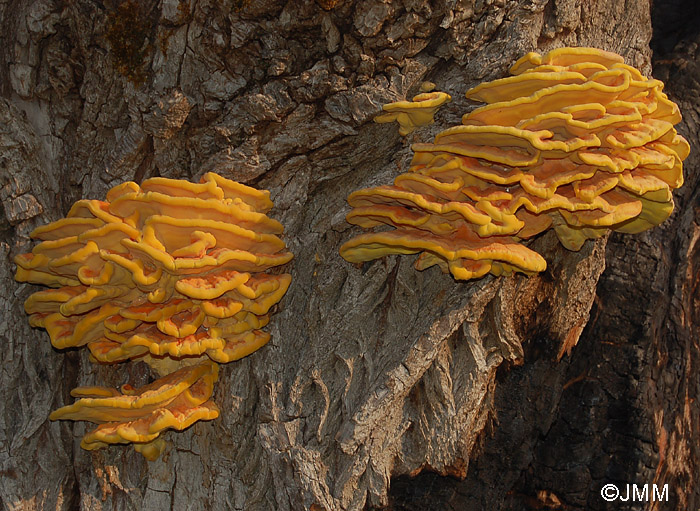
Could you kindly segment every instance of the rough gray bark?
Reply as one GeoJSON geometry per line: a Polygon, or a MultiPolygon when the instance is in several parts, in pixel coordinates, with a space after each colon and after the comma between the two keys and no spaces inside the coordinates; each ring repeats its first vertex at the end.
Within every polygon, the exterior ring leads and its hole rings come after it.
{"type": "MultiPolygon", "coordinates": [[[[389,181],[410,159],[409,143],[399,137],[395,126],[371,123],[381,104],[413,95],[425,79],[454,96],[431,127],[418,130],[408,140],[430,140],[437,131],[457,123],[467,104],[462,92],[479,81],[502,76],[510,63],[528,51],[566,45],[591,45],[621,53],[628,62],[649,72],[650,7],[646,2],[561,0],[393,2],[370,1],[107,1],[0,0],[0,47],[4,53],[0,75],[0,246],[4,263],[0,267],[0,379],[6,398],[0,405],[0,503],[4,509],[277,509],[354,510],[392,504],[398,509],[418,501],[399,477],[434,471],[429,500],[462,509],[495,509],[512,503],[512,490],[530,496],[540,489],[558,492],[567,505],[582,508],[596,500],[605,471],[564,496],[548,473],[564,466],[540,438],[549,434],[577,408],[573,374],[595,370],[602,359],[618,370],[622,386],[641,380],[657,389],[648,403],[666,411],[648,435],[667,434],[666,459],[698,430],[697,404],[689,402],[686,428],[675,388],[697,363],[697,345],[687,344],[667,354],[666,365],[693,360],[666,384],[661,368],[627,372],[596,332],[611,327],[599,316],[586,328],[586,345],[572,349],[586,324],[606,257],[605,240],[587,243],[580,253],[567,252],[549,232],[532,245],[549,260],[549,270],[535,277],[490,278],[459,284],[435,268],[416,273],[410,257],[391,257],[356,267],[339,258],[338,247],[356,231],[344,222],[349,191],[389,181]],[[273,192],[274,216],[285,224],[287,244],[296,256],[289,269],[295,280],[271,322],[272,342],[250,357],[223,367],[214,397],[222,410],[221,418],[166,437],[171,444],[159,461],[149,463],[127,446],[89,453],[78,448],[86,424],[47,422],[49,412],[70,401],[69,390],[79,385],[141,385],[151,378],[144,363],[102,367],[89,364],[85,353],[53,351],[45,331],[29,329],[21,303],[36,288],[14,282],[12,257],[31,248],[27,235],[33,227],[64,215],[76,198],[102,198],[112,184],[155,176],[195,179],[209,170],[273,192]]],[[[604,290],[625,282],[624,301],[634,304],[647,294],[651,274],[659,294],[670,280],[691,309],[698,294],[686,272],[698,269],[691,231],[698,178],[687,185],[672,224],[634,239],[615,237],[606,255],[616,272],[603,280],[604,290]],[[669,273],[657,241],[675,234],[690,259],[669,273]],[[630,254],[651,266],[638,273],[630,254]]],[[[628,323],[609,315],[627,340],[634,324],[661,350],[662,337],[652,335],[668,317],[648,302],[653,320],[628,323]]],[[[682,468],[667,461],[658,480],[677,480],[676,495],[684,495],[682,468]]],[[[697,322],[670,315],[671,325],[697,329],[697,322]]],[[[663,464],[646,451],[638,458],[654,470],[663,464]]],[[[559,436],[568,441],[591,442],[575,429],[559,436]]],[[[630,463],[629,476],[647,474],[630,463]]],[[[697,449],[683,459],[698,461],[697,449]]],[[[612,379],[600,380],[605,392],[612,379]]]]}

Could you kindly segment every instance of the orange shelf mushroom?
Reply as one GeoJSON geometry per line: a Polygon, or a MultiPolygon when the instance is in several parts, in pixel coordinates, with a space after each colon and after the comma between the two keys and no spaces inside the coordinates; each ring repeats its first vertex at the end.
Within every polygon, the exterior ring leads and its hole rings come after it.
{"type": "Polygon", "coordinates": [[[269,321],[270,309],[284,296],[292,280],[289,274],[267,272],[272,268],[288,263],[293,257],[278,235],[284,230],[281,224],[265,215],[272,207],[268,191],[259,191],[209,172],[198,184],[165,178],[151,178],[139,185],[128,181],[109,190],[106,201],[78,200],[65,218],[36,229],[31,236],[42,241],[29,253],[16,256],[16,279],[55,288],[34,293],[24,303],[32,326],[46,328],[54,348],[88,347],[94,362],[113,363],[139,359],[149,364],[162,378],[142,389],[123,394],[76,389],[79,401],[54,413],[51,419],[94,420],[105,423],[84,437],[82,446],[90,450],[111,443],[135,442],[139,451],[151,460],[164,447],[159,435],[163,429],[183,429],[196,421],[213,419],[219,413],[210,401],[218,363],[226,363],[245,357],[268,342],[271,336],[262,330],[269,321]],[[141,409],[142,398],[167,389],[182,389],[174,405],[159,401],[156,409],[141,409]],[[137,415],[123,411],[139,408],[137,415]]]}
{"type": "Polygon", "coordinates": [[[434,116],[438,109],[444,104],[451,101],[451,96],[443,92],[435,91],[423,92],[413,97],[412,101],[399,101],[383,105],[383,109],[385,113],[376,116],[374,120],[379,123],[386,123],[395,121],[399,123],[399,133],[404,136],[410,134],[418,127],[428,125],[434,123],[434,116]]]}
{"type": "Polygon", "coordinates": [[[218,366],[211,362],[204,362],[198,365],[183,368],[137,390],[125,385],[121,390],[103,387],[80,387],[71,391],[71,395],[79,399],[73,404],[54,411],[50,416],[50,420],[81,420],[100,424],[96,429],[87,433],[81,441],[81,446],[88,451],[119,443],[133,443],[138,451],[151,461],[158,458],[164,446],[159,434],[168,429],[183,430],[199,420],[211,420],[219,416],[219,409],[210,399],[213,392],[213,386],[218,377],[218,366]]]}
{"type": "Polygon", "coordinates": [[[381,186],[353,192],[347,201],[353,208],[347,217],[348,222],[366,228],[387,224],[395,230],[362,234],[341,246],[340,254],[350,262],[361,262],[392,254],[422,253],[415,265],[420,270],[436,264],[459,280],[480,277],[489,272],[498,275],[516,271],[529,274],[544,270],[547,262],[520,242],[552,227],[564,247],[578,251],[586,240],[600,237],[610,230],[635,234],[663,222],[673,211],[672,189],[683,185],[682,162],[689,154],[689,145],[673,128],[682,119],[677,106],[664,94],[662,81],[645,78],[638,70],[625,64],[619,55],[594,48],[561,48],[542,55],[531,52],[512,65],[510,77],[481,84],[467,92],[466,98],[487,103],[463,116],[462,124],[438,133],[433,143],[413,144],[414,156],[409,171],[396,177],[393,186],[381,186]]]}

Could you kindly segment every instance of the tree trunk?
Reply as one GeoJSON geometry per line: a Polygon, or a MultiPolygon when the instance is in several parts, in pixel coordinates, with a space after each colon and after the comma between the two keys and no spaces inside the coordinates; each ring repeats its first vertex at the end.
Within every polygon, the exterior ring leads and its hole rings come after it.
{"type": "Polygon", "coordinates": [[[604,483],[669,484],[670,503],[627,503],[630,509],[695,509],[700,505],[698,388],[700,320],[697,141],[700,130],[697,43],[676,45],[694,25],[681,0],[653,11],[646,0],[531,0],[341,1],[85,0],[0,0],[0,47],[5,54],[0,69],[0,289],[1,381],[6,398],[0,404],[0,504],[7,510],[71,509],[136,509],[357,510],[380,507],[397,510],[454,509],[621,509],[620,503],[605,503],[599,492],[604,483]],[[685,164],[686,184],[675,194],[676,212],[663,225],[639,235],[611,235],[570,253],[548,231],[530,244],[549,261],[545,273],[457,282],[434,267],[417,273],[409,256],[393,256],[357,266],[340,259],[337,247],[359,231],[345,222],[347,194],[359,188],[387,183],[411,160],[410,142],[431,140],[436,133],[458,123],[469,104],[462,93],[481,81],[505,76],[508,66],[525,53],[563,46],[594,46],[622,54],[628,63],[651,74],[652,20],[656,26],[654,70],[685,117],[679,129],[694,150],[685,164]],[[36,226],[63,217],[77,198],[102,198],[113,184],[159,176],[196,180],[208,170],[271,192],[275,207],[270,215],[285,224],[285,241],[296,257],[288,267],[294,281],[268,327],[273,341],[246,359],[222,366],[214,397],[222,412],[218,419],[165,435],[169,446],[159,460],[150,463],[128,445],[88,452],[78,446],[88,424],[48,421],[49,412],[73,401],[68,392],[79,385],[142,385],[154,378],[143,362],[104,366],[89,363],[85,350],[60,352],[52,348],[45,330],[31,329],[21,304],[37,287],[14,282],[13,256],[32,249],[28,234],[36,226]],[[382,104],[412,96],[427,79],[454,97],[431,125],[401,139],[394,125],[372,123],[382,104]]]}

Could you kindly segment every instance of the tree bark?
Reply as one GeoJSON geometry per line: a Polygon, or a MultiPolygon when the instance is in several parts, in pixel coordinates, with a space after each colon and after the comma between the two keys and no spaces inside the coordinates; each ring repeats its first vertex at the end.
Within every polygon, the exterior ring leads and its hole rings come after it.
{"type": "Polygon", "coordinates": [[[411,161],[410,142],[431,140],[436,133],[458,122],[469,106],[462,93],[483,80],[498,78],[523,54],[563,46],[595,46],[622,54],[628,63],[651,73],[652,18],[649,3],[618,0],[354,1],[74,0],[0,0],[0,96],[0,328],[0,381],[6,397],[0,404],[0,503],[4,510],[75,509],[136,509],[357,510],[381,507],[393,509],[531,509],[608,509],[599,489],[608,482],[668,484],[675,509],[698,508],[698,448],[698,246],[698,81],[693,46],[676,46],[672,34],[659,39],[654,69],[685,116],[680,131],[693,146],[672,219],[641,236],[614,235],[569,253],[550,231],[531,243],[549,262],[543,274],[457,282],[433,268],[417,273],[411,256],[389,257],[356,267],[339,258],[338,246],[359,231],[345,222],[347,194],[359,188],[387,183],[411,161]],[[294,281],[268,327],[273,341],[253,355],[222,367],[214,398],[222,410],[220,419],[164,435],[170,445],[158,461],[147,462],[128,445],[88,452],[78,446],[88,424],[48,422],[49,412],[72,401],[68,391],[80,385],[142,385],[154,378],[144,363],[91,365],[84,350],[62,352],[52,349],[46,332],[29,327],[22,303],[37,287],[14,282],[13,256],[32,249],[28,234],[36,226],[63,217],[77,198],[102,198],[113,184],[156,176],[196,180],[209,170],[271,192],[275,207],[270,215],[285,224],[285,241],[296,257],[288,267],[294,281]],[[402,139],[393,125],[372,123],[382,104],[412,96],[427,79],[454,99],[437,114],[436,123],[402,139]]]}

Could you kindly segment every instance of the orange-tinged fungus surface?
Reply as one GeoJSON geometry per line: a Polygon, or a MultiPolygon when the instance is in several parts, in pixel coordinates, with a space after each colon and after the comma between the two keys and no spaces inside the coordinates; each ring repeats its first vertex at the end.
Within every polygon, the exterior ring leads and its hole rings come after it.
{"type": "Polygon", "coordinates": [[[169,429],[182,430],[200,420],[211,420],[219,416],[219,409],[210,399],[213,392],[213,386],[218,377],[218,365],[211,362],[204,362],[198,365],[185,367],[139,389],[115,389],[100,387],[80,387],[72,391],[71,395],[79,399],[73,404],[54,411],[50,416],[50,420],[82,420],[99,424],[96,429],[85,434],[81,442],[81,447],[91,450],[118,443],[134,443],[139,451],[149,460],[154,460],[159,456],[165,444],[157,441],[162,432],[169,429]]]}
{"type": "MultiPolygon", "coordinates": [[[[343,244],[339,253],[350,262],[366,261],[392,254],[421,254],[415,264],[420,271],[435,264],[458,279],[472,279],[490,273],[498,275],[519,271],[528,274],[544,270],[545,260],[520,242],[552,227],[565,248],[578,251],[586,240],[601,237],[611,229],[632,234],[653,227],[669,216],[673,209],[672,189],[683,185],[682,162],[688,155],[689,145],[673,128],[682,119],[677,106],[665,95],[661,81],[644,77],[637,69],[625,64],[619,55],[594,48],[559,48],[546,54],[528,53],[511,67],[512,76],[478,85],[466,93],[466,98],[486,103],[464,115],[461,124],[438,133],[433,143],[413,144],[414,156],[408,171],[396,177],[392,186],[380,186],[354,192],[347,199],[352,208],[346,220],[365,229],[385,224],[396,229],[363,234],[343,244]]],[[[402,102],[387,105],[384,110],[407,108],[402,102]]]]}
{"type": "Polygon", "coordinates": [[[399,133],[406,136],[419,127],[434,123],[434,116],[438,109],[444,104],[451,101],[451,96],[447,93],[436,91],[429,92],[423,92],[413,97],[412,101],[400,101],[383,105],[383,109],[385,113],[376,116],[374,120],[379,123],[386,123],[395,121],[399,123],[399,133]]]}
{"type": "Polygon", "coordinates": [[[82,446],[91,450],[112,443],[134,443],[138,452],[153,460],[166,445],[158,435],[165,429],[184,429],[196,421],[214,419],[219,413],[210,399],[218,368],[214,362],[227,363],[246,356],[267,343],[271,336],[262,330],[268,324],[270,309],[281,300],[291,282],[291,274],[267,273],[269,269],[288,263],[293,257],[280,237],[283,225],[265,215],[273,206],[268,194],[208,172],[199,183],[152,177],[140,185],[128,181],[109,190],[106,201],[80,200],[70,210],[67,217],[36,229],[31,235],[41,241],[30,253],[16,256],[16,279],[55,288],[34,293],[24,303],[32,326],[46,328],[53,345],[58,349],[88,346],[93,361],[107,364],[141,359],[163,378],[138,391],[120,393],[109,389],[76,389],[79,401],[52,414],[53,419],[88,420],[102,424],[84,437],[82,446]]]}

